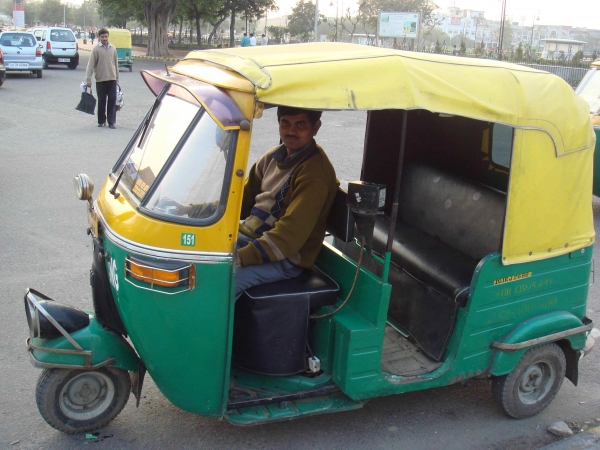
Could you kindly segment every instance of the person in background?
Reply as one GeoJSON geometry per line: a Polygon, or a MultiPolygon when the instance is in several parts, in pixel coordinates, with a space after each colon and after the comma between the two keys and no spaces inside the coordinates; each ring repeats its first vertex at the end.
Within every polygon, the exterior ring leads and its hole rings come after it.
{"type": "Polygon", "coordinates": [[[119,76],[117,51],[115,47],[109,43],[109,33],[107,29],[103,28],[98,31],[99,44],[92,49],[86,72],[86,83],[87,87],[91,87],[91,80],[92,74],[95,74],[96,84],[96,90],[98,98],[98,127],[104,127],[108,119],[109,128],[116,129],[116,107],[117,87],[119,76]]]}
{"type": "Polygon", "coordinates": [[[250,40],[250,46],[256,46],[257,44],[257,39],[254,35],[254,33],[252,33],[251,32],[249,42],[250,40]]]}
{"type": "Polygon", "coordinates": [[[93,30],[90,33],[90,38],[92,45],[94,44],[94,40],[96,36],[93,30]]]}
{"type": "Polygon", "coordinates": [[[268,37],[264,34],[262,34],[261,43],[261,45],[268,45],[268,37]]]}
{"type": "Polygon", "coordinates": [[[243,36],[241,40],[241,47],[246,47],[250,45],[250,41],[247,35],[247,33],[243,33],[243,36]]]}

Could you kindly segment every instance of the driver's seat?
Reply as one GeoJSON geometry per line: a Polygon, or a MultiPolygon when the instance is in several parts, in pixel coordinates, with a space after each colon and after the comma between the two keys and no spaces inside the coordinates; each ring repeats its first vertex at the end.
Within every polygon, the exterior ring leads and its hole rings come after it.
{"type": "Polygon", "coordinates": [[[315,266],[295,278],[251,287],[236,301],[234,324],[232,361],[235,366],[254,372],[268,375],[283,376],[304,372],[307,368],[306,346],[308,333],[310,312],[322,306],[332,305],[336,302],[339,289],[338,284],[315,266]]]}

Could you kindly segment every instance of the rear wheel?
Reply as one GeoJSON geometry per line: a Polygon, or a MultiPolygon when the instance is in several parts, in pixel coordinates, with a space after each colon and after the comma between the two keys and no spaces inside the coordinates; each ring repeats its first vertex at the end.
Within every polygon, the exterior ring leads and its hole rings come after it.
{"type": "Polygon", "coordinates": [[[549,405],[561,387],[564,378],[566,367],[566,360],[563,352],[557,344],[552,343],[531,349],[525,352],[514,370],[506,375],[494,378],[492,385],[492,391],[494,399],[505,412],[505,413],[514,418],[526,418],[537,414],[549,405]]]}
{"type": "Polygon", "coordinates": [[[130,64],[129,66],[128,69],[129,67],[129,72],[132,72],[133,68],[132,64],[131,66],[130,64]]]}
{"type": "Polygon", "coordinates": [[[121,412],[128,400],[131,384],[128,372],[119,369],[109,368],[103,368],[91,371],[59,369],[47,369],[43,371],[38,380],[36,392],[36,401],[41,414],[48,424],[60,431],[67,433],[77,433],[99,428],[105,426],[121,412]]]}
{"type": "Polygon", "coordinates": [[[36,73],[37,78],[42,78],[43,75],[42,70],[37,70],[36,73]]]}
{"type": "Polygon", "coordinates": [[[68,68],[72,70],[76,69],[78,65],[77,63],[72,63],[68,65],[68,68]]]}
{"type": "Polygon", "coordinates": [[[48,64],[45,56],[42,56],[42,58],[43,68],[46,69],[48,68],[48,64]]]}

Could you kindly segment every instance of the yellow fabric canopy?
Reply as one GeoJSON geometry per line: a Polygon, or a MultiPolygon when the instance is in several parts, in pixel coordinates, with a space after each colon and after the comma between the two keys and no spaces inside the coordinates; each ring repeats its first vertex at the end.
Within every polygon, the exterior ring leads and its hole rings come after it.
{"type": "Polygon", "coordinates": [[[543,259],[572,251],[590,245],[595,237],[591,205],[592,195],[592,161],[595,136],[590,120],[588,103],[574,93],[566,82],[554,75],[522,66],[487,60],[408,52],[342,43],[315,43],[295,45],[252,47],[191,52],[173,71],[229,89],[254,93],[257,102],[321,110],[421,109],[509,125],[516,128],[502,257],[505,264],[543,259]]]}

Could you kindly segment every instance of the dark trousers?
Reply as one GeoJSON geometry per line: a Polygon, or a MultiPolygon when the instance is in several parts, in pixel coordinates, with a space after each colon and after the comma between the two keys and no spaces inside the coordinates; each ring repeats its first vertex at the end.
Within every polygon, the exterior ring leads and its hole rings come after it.
{"type": "Polygon", "coordinates": [[[108,124],[112,125],[116,124],[116,100],[117,92],[115,79],[110,81],[96,82],[96,87],[98,99],[98,124],[105,124],[108,118],[108,124]]]}

